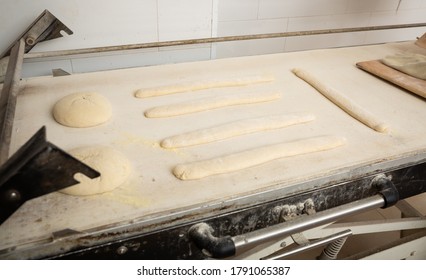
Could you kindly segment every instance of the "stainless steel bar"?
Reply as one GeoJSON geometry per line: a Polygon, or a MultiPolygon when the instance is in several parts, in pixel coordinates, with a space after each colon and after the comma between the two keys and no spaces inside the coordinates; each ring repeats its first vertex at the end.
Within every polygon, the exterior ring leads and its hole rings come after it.
{"type": "Polygon", "coordinates": [[[341,232],[316,240],[305,245],[299,246],[296,248],[292,250],[284,252],[280,254],[272,255],[261,259],[266,260],[274,260],[283,258],[309,250],[323,246],[328,244],[334,241],[342,238],[346,238],[353,234],[351,230],[346,230],[341,232]]]}
{"type": "Polygon", "coordinates": [[[292,234],[333,222],[339,219],[369,210],[376,209],[385,206],[385,201],[382,195],[379,194],[368,198],[356,201],[340,206],[322,211],[316,214],[307,216],[302,216],[290,221],[265,228],[242,235],[232,237],[233,243],[234,241],[236,255],[264,242],[286,237],[292,234]]]}
{"type": "Polygon", "coordinates": [[[285,37],[303,36],[342,33],[355,32],[372,31],[407,28],[426,27],[426,23],[414,23],[412,24],[405,24],[361,27],[347,28],[304,31],[283,32],[277,33],[258,34],[250,35],[230,36],[181,40],[135,44],[102,47],[88,48],[69,50],[34,53],[25,54],[26,59],[63,56],[78,55],[103,52],[108,52],[130,50],[149,48],[155,48],[175,46],[197,44],[218,43],[223,42],[247,40],[264,39],[285,37]]]}
{"type": "Polygon", "coordinates": [[[22,37],[12,48],[4,83],[0,97],[0,166],[8,159],[11,139],[12,129],[16,105],[16,101],[19,90],[19,84],[21,77],[21,73],[25,48],[25,42],[22,37]]]}

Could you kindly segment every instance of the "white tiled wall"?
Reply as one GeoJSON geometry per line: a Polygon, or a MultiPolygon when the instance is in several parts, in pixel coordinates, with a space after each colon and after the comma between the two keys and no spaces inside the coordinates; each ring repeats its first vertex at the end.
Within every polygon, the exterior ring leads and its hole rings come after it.
{"type": "MultiPolygon", "coordinates": [[[[422,22],[426,22],[426,0],[125,0],[117,1],[83,0],[53,1],[49,0],[0,0],[0,51],[4,50],[44,9],[48,9],[74,31],[74,35],[38,44],[32,51],[44,51],[174,40],[210,37],[338,28],[422,22]]],[[[81,72],[159,64],[281,52],[377,43],[405,40],[412,40],[426,32],[426,27],[400,30],[350,33],[243,41],[134,51],[127,53],[119,52],[102,55],[26,61],[23,72],[24,76],[41,75],[49,75],[52,68],[61,68],[74,73],[81,72]]]]}
{"type": "MultiPolygon", "coordinates": [[[[426,22],[426,1],[418,0],[303,0],[250,0],[250,8],[232,19],[232,14],[238,11],[237,2],[242,7],[246,1],[242,0],[218,0],[219,17],[218,28],[218,35],[236,35],[279,32],[357,27],[410,23],[426,22]],[[267,22],[272,20],[276,23],[273,27],[269,27],[267,22]],[[257,16],[256,13],[256,2],[257,4],[257,16]],[[222,17],[221,14],[227,15],[222,17]],[[287,25],[283,25],[286,21],[287,25]]],[[[263,47],[264,53],[279,51],[283,52],[367,44],[380,43],[393,41],[412,40],[426,32],[426,27],[400,30],[350,33],[297,37],[288,37],[279,42],[275,39],[265,40],[271,43],[255,43],[263,47]]],[[[239,53],[244,54],[257,54],[253,51],[253,42],[232,42],[216,46],[216,57],[232,57],[239,53]]]]}
{"type": "Polygon", "coordinates": [[[182,39],[205,38],[211,36],[212,24],[212,0],[158,0],[158,36],[160,41],[178,40],[182,39]]]}

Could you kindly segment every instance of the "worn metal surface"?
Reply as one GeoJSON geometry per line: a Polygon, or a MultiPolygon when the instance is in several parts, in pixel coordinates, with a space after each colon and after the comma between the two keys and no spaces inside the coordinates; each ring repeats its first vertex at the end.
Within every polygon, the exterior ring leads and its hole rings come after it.
{"type": "Polygon", "coordinates": [[[8,158],[11,141],[12,130],[14,119],[17,97],[19,90],[19,86],[23,61],[25,43],[23,39],[20,39],[12,49],[6,74],[4,85],[1,92],[0,99],[0,167],[8,158]]]}
{"type": "Polygon", "coordinates": [[[341,218],[360,213],[381,207],[384,205],[384,198],[378,194],[377,195],[352,202],[319,212],[311,217],[309,216],[304,216],[287,222],[283,225],[277,225],[269,227],[256,231],[241,235],[236,236],[232,238],[236,248],[237,254],[243,252],[260,244],[275,240],[278,238],[284,238],[290,235],[330,223],[334,222],[341,218]]]}

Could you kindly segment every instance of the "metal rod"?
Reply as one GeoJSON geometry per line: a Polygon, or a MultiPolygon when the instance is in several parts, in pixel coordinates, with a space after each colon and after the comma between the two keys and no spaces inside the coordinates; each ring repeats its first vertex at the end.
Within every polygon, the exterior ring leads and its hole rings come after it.
{"type": "Polygon", "coordinates": [[[426,23],[416,23],[412,24],[403,24],[378,26],[358,27],[350,28],[330,29],[320,30],[283,32],[277,33],[258,34],[250,35],[230,36],[207,38],[169,41],[144,43],[102,47],[88,48],[69,50],[32,53],[25,55],[25,58],[38,58],[63,56],[77,55],[104,52],[108,52],[139,49],[150,48],[155,48],[175,46],[185,45],[200,44],[215,43],[246,40],[264,39],[286,37],[303,36],[327,34],[343,33],[354,32],[371,31],[395,29],[409,28],[422,27],[426,27],[426,23]]]}
{"type": "Polygon", "coordinates": [[[48,10],[44,10],[28,27],[17,39],[17,40],[12,43],[10,47],[5,50],[0,56],[2,58],[9,55],[13,47],[20,39],[24,39],[26,44],[25,47],[25,53],[28,53],[37,43],[57,38],[62,37],[61,31],[66,33],[70,35],[74,33],[52,14],[48,10]]]}
{"type": "Polygon", "coordinates": [[[9,156],[9,151],[14,117],[16,105],[16,101],[19,90],[19,84],[21,77],[21,73],[25,48],[25,43],[22,37],[12,48],[4,83],[0,97],[0,166],[5,162],[6,162],[9,156]]]}
{"type": "Polygon", "coordinates": [[[339,219],[365,211],[379,208],[385,206],[385,201],[382,195],[379,194],[374,196],[323,211],[313,215],[305,216],[286,222],[283,224],[279,224],[265,228],[242,235],[232,237],[235,247],[236,255],[261,243],[284,237],[329,223],[334,222],[339,219]]]}
{"type": "Polygon", "coordinates": [[[346,230],[341,232],[316,240],[305,245],[299,246],[296,248],[292,250],[284,252],[283,253],[262,258],[264,260],[274,260],[286,257],[319,247],[326,245],[336,240],[349,237],[349,236],[353,234],[351,230],[346,230]]]}

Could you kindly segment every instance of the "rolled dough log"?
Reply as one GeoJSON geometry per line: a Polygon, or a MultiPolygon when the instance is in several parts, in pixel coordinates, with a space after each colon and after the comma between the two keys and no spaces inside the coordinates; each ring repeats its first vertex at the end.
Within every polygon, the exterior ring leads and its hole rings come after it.
{"type": "Polygon", "coordinates": [[[340,146],[344,144],[346,140],[344,138],[335,136],[322,136],[303,140],[272,145],[250,150],[202,161],[177,165],[173,170],[173,174],[178,178],[182,180],[189,180],[198,179],[213,175],[226,173],[240,170],[282,158],[309,153],[332,149],[340,146]]]}
{"type": "Polygon", "coordinates": [[[252,77],[238,78],[219,80],[204,81],[200,82],[185,83],[165,86],[152,88],[140,89],[135,92],[135,97],[140,98],[152,97],[159,96],[184,92],[215,88],[228,87],[242,86],[260,83],[264,83],[273,81],[275,77],[269,76],[254,76],[252,77]]]}
{"type": "Polygon", "coordinates": [[[319,80],[309,73],[303,70],[299,69],[292,69],[293,73],[316,89],[318,91],[324,96],[351,116],[359,121],[365,125],[376,131],[383,133],[387,133],[389,130],[389,125],[382,121],[378,119],[368,111],[364,109],[360,106],[331,87],[322,83],[319,80]]]}
{"type": "Polygon", "coordinates": [[[112,108],[108,99],[96,92],[82,92],[68,95],[61,99],[54,105],[52,113],[55,120],[59,123],[66,126],[71,127],[79,128],[97,126],[109,120],[112,115],[112,108]]]}
{"type": "Polygon", "coordinates": [[[413,77],[421,79],[426,80],[426,56],[418,54],[410,53],[395,54],[397,55],[388,56],[382,59],[381,62],[388,66],[407,74],[413,77]]]}
{"type": "Polygon", "coordinates": [[[145,112],[145,116],[149,118],[153,118],[170,117],[187,114],[204,111],[226,107],[230,106],[257,103],[266,102],[278,99],[281,97],[281,93],[253,93],[249,94],[237,94],[233,95],[212,97],[199,99],[192,101],[172,104],[170,105],[160,106],[149,109],[145,112]]]}
{"type": "Polygon", "coordinates": [[[123,184],[129,176],[131,172],[131,164],[123,154],[112,148],[104,146],[92,146],[88,147],[84,147],[71,150],[69,153],[73,156],[101,173],[99,177],[94,179],[90,179],[82,174],[75,174],[74,178],[80,183],[62,190],[59,192],[71,195],[82,196],[98,194],[111,191],[123,184]]]}
{"type": "Polygon", "coordinates": [[[242,135],[266,130],[270,130],[282,128],[289,126],[308,122],[314,120],[315,116],[311,114],[298,114],[290,115],[274,115],[263,117],[245,119],[221,125],[177,135],[164,139],[161,143],[162,148],[176,148],[202,144],[221,140],[242,135]]]}

